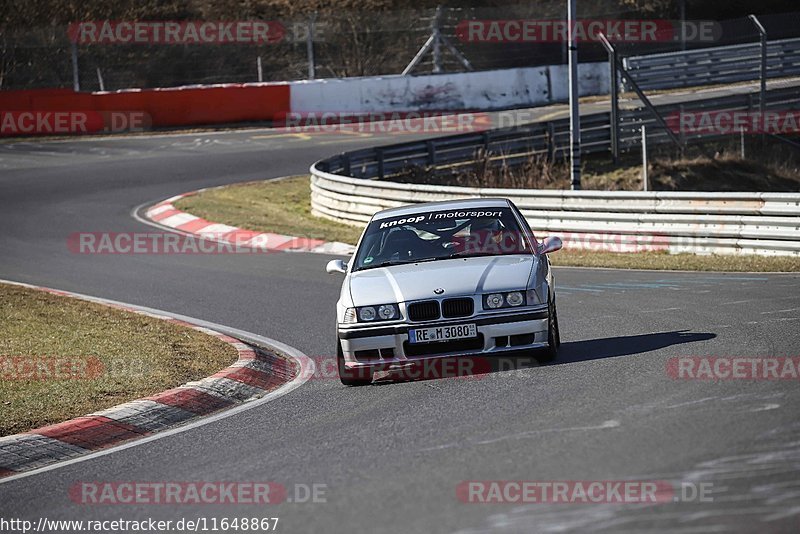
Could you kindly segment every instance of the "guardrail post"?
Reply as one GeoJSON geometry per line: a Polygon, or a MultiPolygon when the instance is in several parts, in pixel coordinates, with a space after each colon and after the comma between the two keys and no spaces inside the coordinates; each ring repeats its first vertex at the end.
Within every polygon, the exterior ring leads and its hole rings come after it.
{"type": "Polygon", "coordinates": [[[642,123],[641,129],[642,139],[641,137],[642,151],[642,171],[643,187],[643,191],[648,191],[648,166],[647,149],[647,145],[646,126],[642,123]]]}
{"type": "Polygon", "coordinates": [[[432,139],[426,142],[427,154],[427,161],[429,166],[436,166],[436,148],[435,143],[432,139]]]}
{"type": "Polygon", "coordinates": [[[341,157],[342,157],[342,169],[345,175],[347,176],[351,176],[351,164],[350,155],[347,153],[343,153],[341,157]]]}
{"type": "Polygon", "coordinates": [[[377,167],[378,179],[383,180],[385,176],[385,169],[384,154],[382,149],[376,147],[375,151],[376,153],[377,167]]]}

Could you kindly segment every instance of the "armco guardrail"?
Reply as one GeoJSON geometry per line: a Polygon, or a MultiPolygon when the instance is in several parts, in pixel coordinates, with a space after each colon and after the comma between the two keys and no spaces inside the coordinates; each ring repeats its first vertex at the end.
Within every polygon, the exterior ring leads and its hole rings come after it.
{"type": "Polygon", "coordinates": [[[311,198],[313,214],[349,224],[362,225],[377,211],[406,204],[464,198],[507,197],[514,201],[538,235],[558,234],[569,248],[630,252],[649,250],[655,251],[729,254],[800,255],[800,193],[715,193],[578,191],[498,189],[406,184],[341,176],[321,171],[315,164],[311,169],[312,175],[311,198]]]}
{"type": "MultiPolygon", "coordinates": [[[[740,82],[758,79],[761,65],[761,45],[757,43],[708,48],[695,50],[635,56],[624,58],[623,65],[642,90],[661,89],[740,82]]],[[[788,39],[767,42],[767,78],[774,78],[800,75],[800,38],[788,39]]]]}
{"type": "MultiPolygon", "coordinates": [[[[800,255],[800,193],[621,192],[491,189],[409,184],[383,181],[387,176],[401,178],[404,173],[421,169],[426,172],[451,173],[476,165],[476,160],[487,158],[492,165],[511,165],[522,162],[536,154],[562,155],[568,145],[568,121],[561,120],[354,151],[317,162],[312,167],[312,210],[315,214],[349,224],[364,224],[375,211],[404,204],[471,197],[509,197],[519,206],[535,231],[542,234],[557,234],[564,238],[567,247],[628,251],[648,250],[725,254],[800,255]]],[[[638,144],[641,124],[648,124],[648,143],[667,142],[667,135],[657,130],[654,120],[647,110],[628,110],[621,113],[621,145],[628,148],[638,144]]],[[[601,152],[610,150],[609,115],[602,113],[581,117],[583,152],[601,152]]],[[[754,109],[752,93],[658,107],[659,112],[666,116],[683,108],[687,110],[754,109]]],[[[795,87],[768,92],[768,109],[799,109],[800,101],[795,87]]]]}
{"type": "MultiPolygon", "coordinates": [[[[453,173],[474,166],[477,159],[486,158],[490,166],[514,165],[525,161],[537,154],[558,158],[564,156],[569,146],[569,119],[561,119],[504,128],[352,151],[318,162],[318,168],[323,171],[367,179],[401,176],[414,168],[434,173],[453,173]]],[[[641,125],[647,126],[648,145],[669,142],[669,137],[647,109],[620,110],[620,146],[622,150],[641,146],[641,125]]],[[[730,110],[758,111],[758,93],[747,93],[675,104],[657,106],[658,112],[665,117],[684,111],[688,112],[730,110]]],[[[581,116],[581,148],[583,153],[597,153],[610,152],[611,138],[609,112],[581,116]]],[[[767,91],[766,110],[800,110],[800,88],[795,86],[767,91]]],[[[711,139],[729,134],[710,135],[703,132],[684,136],[684,140],[711,139]]]]}

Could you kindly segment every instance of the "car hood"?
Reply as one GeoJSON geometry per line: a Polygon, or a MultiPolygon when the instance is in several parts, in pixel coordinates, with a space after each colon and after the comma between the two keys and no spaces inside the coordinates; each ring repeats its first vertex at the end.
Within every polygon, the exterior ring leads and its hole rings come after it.
{"type": "Polygon", "coordinates": [[[349,279],[350,292],[355,306],[372,305],[393,302],[401,302],[440,297],[477,294],[496,291],[526,288],[533,268],[537,258],[526,255],[510,255],[442,260],[372,269],[351,273],[349,279]],[[439,288],[444,289],[444,293],[437,295],[433,291],[439,288]]]}

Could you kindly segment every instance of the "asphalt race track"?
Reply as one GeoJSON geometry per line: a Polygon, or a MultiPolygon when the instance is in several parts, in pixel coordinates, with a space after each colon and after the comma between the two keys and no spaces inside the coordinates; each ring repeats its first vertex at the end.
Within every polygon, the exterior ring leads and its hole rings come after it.
{"type": "MultiPolygon", "coordinates": [[[[30,519],[171,519],[209,517],[280,517],[279,532],[559,532],[573,530],[604,532],[731,532],[797,532],[800,525],[800,393],[797,380],[676,381],[665,372],[668,359],[677,356],[797,356],[800,352],[800,276],[787,275],[650,272],[557,268],[563,346],[558,364],[490,374],[474,380],[430,380],[345,388],[336,379],[311,380],[293,392],[259,408],[176,435],[0,485],[0,516],[30,519]],[[76,505],[67,494],[76,481],[254,481],[326,485],[326,503],[286,503],[266,508],[248,506],[76,505]],[[613,480],[643,479],[712,485],[713,501],[657,504],[466,504],[456,497],[456,485],[467,480],[613,480]]],[[[158,255],[78,255],[67,250],[66,237],[73,232],[143,232],[153,230],[131,217],[134,207],[202,187],[301,173],[318,157],[389,140],[348,135],[288,136],[263,130],[0,145],[0,274],[2,278],[79,292],[192,316],[280,340],[312,356],[333,354],[334,305],[342,278],[325,274],[326,255],[294,253],[200,256],[158,255]]]]}

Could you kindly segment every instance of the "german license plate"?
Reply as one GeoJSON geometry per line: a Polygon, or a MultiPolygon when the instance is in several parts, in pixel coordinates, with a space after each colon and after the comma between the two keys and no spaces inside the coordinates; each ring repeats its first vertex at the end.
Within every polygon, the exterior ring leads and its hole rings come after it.
{"type": "Polygon", "coordinates": [[[422,343],[444,341],[477,337],[477,331],[476,324],[473,323],[469,324],[464,324],[426,328],[414,329],[409,330],[409,343],[422,343]]]}

